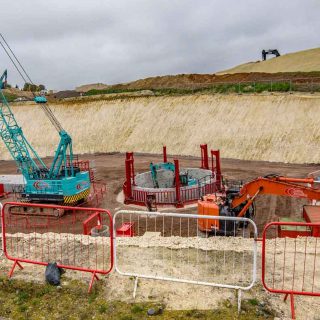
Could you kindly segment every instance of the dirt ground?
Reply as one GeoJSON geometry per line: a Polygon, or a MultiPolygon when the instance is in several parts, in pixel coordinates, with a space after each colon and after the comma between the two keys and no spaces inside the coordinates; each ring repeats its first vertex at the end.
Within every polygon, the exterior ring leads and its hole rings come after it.
{"type": "MultiPolygon", "coordinates": [[[[123,209],[144,209],[136,206],[127,206],[120,202],[122,187],[125,177],[124,163],[125,159],[125,155],[120,153],[108,154],[82,155],[78,158],[84,160],[86,159],[91,160],[95,168],[95,176],[100,180],[107,184],[107,193],[103,201],[102,207],[110,210],[113,215],[116,210],[123,209]]],[[[310,173],[320,169],[320,165],[312,164],[289,164],[272,162],[254,161],[248,161],[233,159],[222,159],[222,172],[225,178],[232,180],[240,180],[247,181],[260,176],[264,176],[271,173],[294,177],[305,177],[310,173]]],[[[260,232],[266,223],[272,221],[277,221],[278,217],[286,216],[297,217],[301,216],[302,209],[302,205],[306,203],[304,200],[286,197],[263,195],[257,198],[255,202],[256,208],[256,217],[255,221],[260,232]]],[[[135,173],[141,173],[148,170],[151,161],[156,162],[162,161],[162,155],[139,154],[135,154],[134,159],[135,173]]],[[[180,159],[180,167],[200,167],[200,158],[181,156],[176,157],[168,155],[168,161],[172,161],[174,157],[180,159]]],[[[13,174],[17,173],[16,166],[13,161],[0,161],[0,174],[13,174]]],[[[164,211],[171,212],[179,212],[196,213],[196,206],[189,206],[183,209],[165,208],[164,211]]],[[[47,157],[46,162],[49,163],[51,159],[47,157]]]]}
{"type": "MultiPolygon", "coordinates": [[[[257,161],[248,161],[229,159],[222,159],[222,172],[225,178],[239,180],[247,181],[260,176],[264,176],[271,173],[294,177],[305,177],[309,173],[320,169],[320,165],[311,164],[307,165],[276,163],[257,161]]],[[[100,178],[107,183],[108,192],[104,203],[105,207],[111,210],[130,207],[117,202],[117,198],[122,189],[125,174],[124,169],[124,160],[125,156],[122,154],[113,154],[111,155],[89,155],[84,157],[94,161],[98,178],[100,178]]],[[[256,201],[256,221],[257,225],[260,230],[267,222],[276,220],[279,216],[300,216],[304,200],[285,197],[267,196],[259,196],[256,201]]],[[[150,155],[139,155],[135,154],[135,173],[140,173],[148,170],[150,161],[162,161],[162,156],[150,155]]],[[[183,157],[179,156],[181,167],[200,167],[200,159],[195,157],[183,157]]],[[[196,208],[192,207],[178,210],[180,211],[196,213],[196,208]]],[[[165,211],[177,211],[173,208],[165,211]]],[[[169,156],[169,161],[175,158],[169,156]]]]}
{"type": "MultiPolygon", "coordinates": [[[[231,304],[236,304],[238,291],[230,289],[223,289],[207,286],[139,278],[135,298],[133,298],[135,275],[153,276],[156,270],[156,276],[224,284],[245,287],[252,282],[253,250],[254,239],[215,237],[205,238],[189,237],[163,237],[158,235],[148,236],[129,238],[118,238],[117,243],[117,266],[120,273],[128,273],[133,276],[122,275],[114,271],[105,278],[105,299],[110,300],[118,300],[130,303],[134,301],[139,302],[148,301],[165,303],[166,308],[177,310],[210,309],[218,308],[220,303],[224,300],[229,300],[231,304]]],[[[270,287],[290,289],[292,284],[291,269],[295,265],[294,273],[296,277],[294,284],[294,289],[299,289],[319,291],[319,271],[313,278],[311,272],[314,267],[318,270],[320,261],[319,257],[320,251],[319,244],[315,238],[308,238],[311,250],[305,251],[305,237],[297,240],[268,240],[267,245],[271,250],[267,249],[267,264],[266,283],[270,287]],[[286,273],[282,270],[284,255],[286,260],[286,273]],[[276,246],[276,263],[273,262],[274,256],[272,248],[276,246]],[[291,262],[299,260],[303,262],[294,264],[291,262]],[[306,258],[306,264],[299,257],[306,258]],[[317,247],[316,256],[313,250],[317,247]]],[[[72,260],[72,247],[76,249],[77,264],[89,268],[93,267],[92,263],[95,259],[92,254],[92,249],[96,248],[98,253],[108,245],[107,238],[65,234],[58,237],[53,233],[29,235],[30,240],[23,234],[14,234],[7,239],[13,244],[9,246],[10,254],[26,258],[36,258],[40,253],[37,248],[51,248],[51,252],[44,250],[50,262],[58,254],[52,248],[60,248],[71,253],[68,258],[72,260]],[[31,250],[20,250],[36,240],[38,245],[31,246],[31,250]],[[91,261],[87,255],[91,251],[91,261]]],[[[261,286],[261,247],[258,243],[257,282],[250,291],[242,291],[243,299],[253,299],[268,309],[275,310],[277,317],[284,319],[288,318],[290,314],[289,304],[283,301],[283,295],[269,294],[261,286]]],[[[320,311],[320,302],[318,297],[295,297],[297,319],[316,319],[320,311]]],[[[15,271],[13,278],[39,282],[43,282],[44,267],[24,264],[24,269],[15,271]]],[[[62,287],[72,279],[80,279],[88,283],[91,275],[67,270],[62,282],[62,287]]],[[[0,272],[8,272],[12,263],[0,255],[0,272]]],[[[98,267],[103,261],[97,261],[98,267]]]]}
{"type": "MultiPolygon", "coordinates": [[[[76,91],[81,92],[86,92],[93,89],[100,90],[113,88],[114,89],[144,89],[179,88],[187,88],[200,87],[206,85],[228,82],[230,83],[247,81],[248,82],[271,80],[275,81],[279,80],[288,79],[294,80],[303,78],[312,79],[316,82],[319,82],[319,73],[314,70],[318,70],[318,56],[310,51],[311,55],[315,56],[314,63],[317,67],[314,69],[307,71],[314,71],[316,72],[291,72],[282,69],[280,73],[275,70],[270,71],[270,65],[272,65],[276,62],[275,68],[279,67],[277,63],[277,59],[260,63],[250,63],[238,66],[234,69],[236,70],[230,69],[230,73],[223,72],[216,74],[184,74],[152,77],[138,80],[124,84],[108,85],[100,84],[102,83],[84,85],[76,88],[76,91]],[[249,69],[255,66],[261,69],[257,72],[253,72],[249,69]],[[263,67],[267,63],[269,69],[263,67]]],[[[282,57],[281,60],[286,59],[286,57],[282,57]]],[[[292,59],[289,55],[289,60],[292,59]]]]}
{"type": "MultiPolygon", "coordinates": [[[[171,246],[165,241],[164,247],[160,246],[162,240],[147,239],[147,244],[127,243],[120,247],[119,264],[124,272],[131,265],[139,273],[144,267],[147,272],[157,268],[164,274],[172,269],[178,276],[186,272],[190,278],[196,275],[208,275],[208,265],[210,278],[204,278],[211,281],[235,279],[240,284],[249,284],[241,281],[251,266],[250,252],[245,256],[237,253],[240,247],[229,240],[223,243],[230,243],[230,247],[227,251],[220,243],[216,243],[210,250],[198,248],[196,251],[184,243],[189,238],[181,238],[173,237],[171,246]],[[203,263],[204,270],[193,270],[194,265],[191,260],[203,263]],[[245,261],[240,273],[235,273],[240,261],[245,261]],[[226,267],[231,273],[230,278],[224,278],[226,267]],[[154,256],[157,247],[161,251],[161,255],[154,256]],[[166,265],[165,260],[170,261],[171,265],[166,265]],[[208,257],[212,265],[207,263],[208,257]],[[189,268],[185,269],[186,261],[189,268]],[[223,266],[227,262],[228,266],[223,266]]],[[[228,299],[235,304],[237,300],[237,293],[233,290],[198,286],[190,284],[183,284],[152,280],[145,280],[139,279],[136,301],[164,301],[169,309],[216,308],[221,300],[228,299]]],[[[79,158],[93,160],[96,170],[96,177],[107,183],[107,193],[102,206],[108,209],[114,214],[116,210],[126,208],[137,209],[137,207],[126,206],[119,202],[124,176],[124,154],[110,154],[83,155],[79,158]]],[[[222,159],[222,170],[225,177],[229,179],[249,180],[259,176],[263,176],[272,173],[295,177],[304,177],[309,173],[319,169],[318,165],[303,165],[222,159]]],[[[265,223],[276,219],[280,216],[300,216],[303,202],[300,200],[282,197],[262,196],[256,200],[256,222],[260,232],[265,223]]],[[[244,293],[244,297],[257,299],[268,305],[277,311],[277,315],[281,318],[289,317],[290,313],[289,304],[282,301],[283,295],[268,294],[263,288],[260,281],[261,275],[261,247],[258,243],[258,283],[251,291],[244,293]]],[[[114,272],[106,279],[106,298],[127,301],[133,301],[132,295],[134,284],[134,278],[122,276],[114,272]]],[[[319,299],[308,297],[296,297],[298,319],[316,319],[316,315],[320,308],[319,299]]],[[[161,155],[135,155],[135,173],[147,171],[150,161],[161,161],[161,155]]],[[[16,271],[14,277],[28,279],[43,278],[43,267],[33,266],[27,266],[23,271],[16,271]]],[[[13,161],[0,161],[0,174],[16,173],[16,167],[13,161]]],[[[201,159],[193,157],[179,157],[182,166],[199,167],[201,159]]],[[[8,272],[11,262],[1,257],[0,270],[8,272]]],[[[84,281],[89,281],[89,274],[68,272],[68,277],[81,277],[84,281]]],[[[177,210],[183,212],[196,213],[196,206],[177,210]]],[[[282,262],[282,252],[279,248],[277,254],[282,262]]],[[[174,228],[174,236],[179,236],[178,228],[174,228]]],[[[277,280],[281,281],[281,274],[276,273],[277,280]]],[[[219,241],[212,238],[208,240],[204,239],[199,241],[219,241]]],[[[165,208],[165,211],[175,211],[174,208],[165,208]]],[[[312,261],[314,255],[310,251],[309,256],[312,261]]],[[[298,269],[305,274],[301,264],[298,269]]],[[[246,239],[251,243],[254,239],[246,239]]]]}

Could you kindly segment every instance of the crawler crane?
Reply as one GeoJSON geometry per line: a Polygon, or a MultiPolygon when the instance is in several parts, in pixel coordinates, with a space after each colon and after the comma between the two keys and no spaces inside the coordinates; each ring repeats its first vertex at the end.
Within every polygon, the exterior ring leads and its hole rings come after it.
{"type": "MultiPolygon", "coordinates": [[[[25,187],[21,195],[23,201],[75,205],[81,203],[88,197],[90,190],[90,180],[88,171],[80,172],[80,168],[73,166],[73,161],[72,138],[64,129],[53,113],[48,104],[45,96],[34,96],[34,101],[43,111],[58,132],[60,137],[60,141],[53,158],[51,165],[47,166],[34,149],[25,136],[22,129],[18,124],[5,96],[3,89],[6,87],[8,72],[5,70],[0,78],[0,136],[9,152],[16,163],[25,180],[25,187]]],[[[32,83],[33,83],[28,75],[1,34],[2,41],[0,43],[24,80],[28,79],[32,83]]]]}

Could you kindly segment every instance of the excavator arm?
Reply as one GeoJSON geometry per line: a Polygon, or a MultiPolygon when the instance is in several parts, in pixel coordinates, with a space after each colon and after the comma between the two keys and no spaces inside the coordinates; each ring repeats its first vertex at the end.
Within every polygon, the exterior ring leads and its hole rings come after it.
{"type": "MultiPolygon", "coordinates": [[[[243,185],[239,192],[231,189],[227,190],[221,194],[212,194],[204,197],[198,201],[198,215],[222,216],[245,217],[252,219],[254,216],[254,209],[253,202],[258,195],[264,194],[314,200],[320,200],[320,190],[313,187],[314,184],[320,182],[318,179],[308,178],[301,179],[299,178],[291,178],[274,175],[270,175],[265,177],[259,177],[243,185]]],[[[213,230],[221,232],[224,236],[229,232],[233,232],[234,225],[229,226],[222,224],[216,219],[200,218],[198,221],[198,227],[200,232],[212,232],[213,230]]]]}
{"type": "Polygon", "coordinates": [[[245,214],[247,205],[252,203],[254,199],[257,195],[267,194],[269,195],[286,196],[295,198],[299,198],[313,200],[320,200],[320,189],[316,189],[305,184],[313,184],[315,179],[311,178],[303,179],[280,177],[261,177],[249,182],[242,187],[239,193],[233,197],[231,204],[231,208],[236,208],[242,204],[247,203],[240,212],[238,216],[242,216],[245,214]]]}

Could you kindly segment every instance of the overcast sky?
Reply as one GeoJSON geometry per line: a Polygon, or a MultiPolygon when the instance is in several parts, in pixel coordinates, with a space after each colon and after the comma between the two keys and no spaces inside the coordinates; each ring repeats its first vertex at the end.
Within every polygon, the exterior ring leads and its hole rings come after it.
{"type": "MultiPolygon", "coordinates": [[[[0,18],[1,24],[1,31],[36,83],[44,83],[47,87],[57,89],[72,89],[77,85],[100,82],[110,84],[129,81],[150,76],[185,73],[213,73],[247,61],[255,61],[261,59],[261,49],[277,48],[282,53],[312,48],[320,46],[320,0],[314,0],[134,0],[1,0],[0,18]]],[[[0,47],[0,70],[7,68],[9,72],[9,83],[23,84],[0,47]]]]}

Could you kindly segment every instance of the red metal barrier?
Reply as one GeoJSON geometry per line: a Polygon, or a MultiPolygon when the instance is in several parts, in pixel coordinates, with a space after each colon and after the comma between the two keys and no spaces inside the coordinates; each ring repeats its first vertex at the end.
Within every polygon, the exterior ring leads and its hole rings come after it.
{"type": "MultiPolygon", "coordinates": [[[[169,190],[165,188],[160,191],[150,190],[156,188],[148,188],[148,190],[138,186],[135,184],[134,163],[134,157],[132,152],[127,152],[125,162],[125,171],[126,179],[123,185],[124,203],[127,204],[146,205],[147,195],[151,194],[156,196],[156,203],[159,205],[173,205],[177,207],[182,207],[187,203],[192,203],[197,201],[204,195],[212,193],[222,189],[222,179],[220,161],[220,150],[211,150],[212,173],[214,171],[214,182],[212,175],[210,178],[206,177],[199,180],[197,185],[191,188],[190,187],[182,186],[180,182],[179,165],[179,161],[174,159],[175,168],[174,172],[175,176],[175,185],[169,190]]],[[[208,146],[205,144],[200,145],[201,153],[201,168],[204,169],[209,170],[208,146]]],[[[166,146],[163,146],[163,161],[167,162],[167,150],[166,146]]],[[[210,174],[208,171],[208,177],[210,174]]]]}
{"type": "Polygon", "coordinates": [[[207,169],[208,171],[209,167],[209,163],[208,152],[208,148],[207,144],[202,144],[200,145],[201,155],[201,168],[203,169],[207,169]]]}
{"type": "Polygon", "coordinates": [[[222,176],[221,171],[220,154],[220,150],[211,150],[211,170],[216,173],[216,177],[217,185],[220,191],[222,188],[222,176]]]}
{"type": "Polygon", "coordinates": [[[86,235],[91,235],[91,229],[96,226],[99,225],[99,226],[102,225],[101,212],[95,212],[86,219],[83,223],[83,234],[86,235]]]}
{"type": "Polygon", "coordinates": [[[93,183],[92,181],[92,192],[91,192],[89,197],[88,202],[90,206],[99,207],[101,206],[102,202],[103,199],[106,192],[106,184],[102,182],[98,181],[94,181],[93,183]]]}
{"type": "Polygon", "coordinates": [[[175,172],[175,185],[176,203],[176,207],[180,208],[183,207],[183,203],[181,201],[181,195],[180,184],[181,186],[180,179],[180,173],[179,164],[179,160],[175,159],[174,162],[175,172]]]}
{"type": "MultiPolygon", "coordinates": [[[[176,190],[160,191],[152,191],[140,190],[136,188],[133,188],[132,193],[132,197],[130,202],[139,205],[145,205],[148,194],[153,194],[156,196],[156,200],[157,204],[162,205],[176,205],[176,190]]],[[[211,181],[211,182],[202,186],[197,186],[185,188],[180,188],[180,196],[181,200],[184,204],[189,203],[195,202],[202,196],[207,194],[211,194],[217,191],[217,186],[215,181],[211,181]]],[[[127,189],[125,183],[124,183],[123,190],[127,189]]]]}
{"type": "Polygon", "coordinates": [[[56,261],[61,268],[72,270],[92,273],[92,277],[89,285],[89,293],[95,279],[99,281],[98,274],[103,275],[110,273],[113,268],[114,255],[113,254],[113,230],[112,217],[109,211],[102,209],[36,204],[9,202],[4,204],[2,211],[2,232],[3,250],[7,259],[13,261],[13,265],[9,273],[10,278],[17,266],[23,269],[21,263],[25,263],[45,266],[50,262],[56,261]],[[94,213],[100,216],[100,222],[106,229],[109,228],[109,236],[94,237],[87,235],[83,235],[84,224],[87,220],[86,228],[90,228],[87,219],[94,213]],[[64,213],[62,217],[57,217],[40,212],[38,208],[49,209],[59,209],[64,213]],[[25,208],[20,212],[16,211],[13,207],[20,207],[25,208]]]}
{"type": "Polygon", "coordinates": [[[158,204],[171,205],[175,205],[176,201],[176,199],[175,190],[169,191],[161,191],[151,192],[143,190],[139,190],[135,189],[132,192],[132,199],[131,203],[137,204],[140,205],[145,205],[147,198],[147,194],[155,194],[156,196],[156,201],[158,204]]]}
{"type": "MultiPolygon", "coordinates": [[[[90,161],[88,160],[79,160],[77,156],[72,162],[72,165],[79,168],[81,172],[86,171],[90,172],[89,173],[90,180],[91,182],[95,181],[94,171],[90,166],[90,161]]],[[[67,165],[70,165],[70,159],[67,159],[67,165]]]]}
{"type": "Polygon", "coordinates": [[[320,227],[320,223],[286,222],[273,222],[266,225],[263,231],[262,240],[262,282],[266,290],[273,293],[285,294],[285,301],[290,295],[291,303],[291,308],[292,318],[295,319],[294,299],[294,295],[315,296],[320,296],[320,238],[316,237],[278,238],[278,232],[280,227],[287,226],[291,228],[296,228],[297,232],[302,229],[312,229],[320,227]]]}
{"type": "Polygon", "coordinates": [[[166,146],[163,146],[163,162],[166,163],[167,161],[167,151],[166,146]]]}

